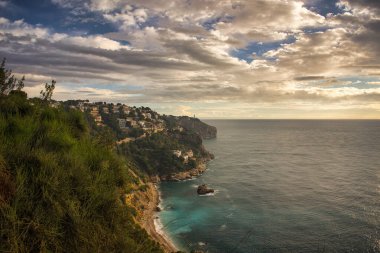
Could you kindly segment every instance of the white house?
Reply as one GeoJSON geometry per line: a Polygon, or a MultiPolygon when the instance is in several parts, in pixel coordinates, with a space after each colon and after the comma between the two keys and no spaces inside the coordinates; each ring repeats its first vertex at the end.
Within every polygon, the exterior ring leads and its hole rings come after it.
{"type": "Polygon", "coordinates": [[[97,123],[101,123],[102,121],[102,117],[99,115],[98,115],[93,118],[95,118],[95,122],[97,123]]]}
{"type": "Polygon", "coordinates": [[[182,152],[181,150],[173,150],[173,154],[179,158],[181,156],[182,152]]]}
{"type": "Polygon", "coordinates": [[[126,123],[127,123],[126,119],[120,118],[117,119],[120,129],[125,129],[126,127],[126,123]]]}
{"type": "Polygon", "coordinates": [[[185,153],[189,158],[192,158],[194,155],[192,150],[191,149],[185,153]]]}

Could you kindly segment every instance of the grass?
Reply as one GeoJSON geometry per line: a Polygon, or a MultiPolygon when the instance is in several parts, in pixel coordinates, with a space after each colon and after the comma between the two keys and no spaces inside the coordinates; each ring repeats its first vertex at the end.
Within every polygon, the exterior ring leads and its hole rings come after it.
{"type": "Polygon", "coordinates": [[[122,197],[136,182],[135,176],[131,174],[133,163],[123,160],[108,143],[104,144],[98,136],[91,133],[82,113],[74,110],[65,111],[61,108],[52,108],[46,103],[37,99],[28,100],[23,92],[16,92],[0,98],[0,252],[145,252],[162,252],[161,248],[135,223],[133,215],[136,211],[122,203],[122,197]]]}

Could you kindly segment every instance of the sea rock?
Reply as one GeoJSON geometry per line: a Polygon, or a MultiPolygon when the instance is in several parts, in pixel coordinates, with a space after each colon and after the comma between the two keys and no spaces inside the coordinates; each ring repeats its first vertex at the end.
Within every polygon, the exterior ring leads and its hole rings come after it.
{"type": "Polygon", "coordinates": [[[160,212],[161,210],[162,209],[158,206],[156,206],[155,210],[156,212],[160,212]]]}
{"type": "Polygon", "coordinates": [[[209,188],[205,185],[207,184],[203,184],[199,186],[198,185],[197,192],[200,195],[204,195],[209,193],[213,193],[214,191],[214,189],[209,188]]]}

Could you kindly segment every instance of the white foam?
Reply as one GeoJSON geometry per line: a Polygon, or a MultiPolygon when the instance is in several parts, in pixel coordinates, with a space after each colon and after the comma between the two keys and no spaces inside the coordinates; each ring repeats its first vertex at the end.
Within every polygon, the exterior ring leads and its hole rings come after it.
{"type": "Polygon", "coordinates": [[[199,195],[201,197],[214,196],[215,195],[215,191],[214,193],[210,193],[199,195]]]}
{"type": "Polygon", "coordinates": [[[162,204],[162,199],[161,192],[158,188],[157,190],[158,194],[158,206],[160,209],[161,210],[165,209],[164,208],[162,204]]]}
{"type": "Polygon", "coordinates": [[[198,196],[215,196],[218,192],[219,194],[219,190],[214,190],[214,192],[200,195],[198,196]]]}
{"type": "Polygon", "coordinates": [[[163,230],[164,226],[163,228],[163,224],[162,224],[160,219],[159,218],[155,218],[154,220],[154,224],[156,232],[161,235],[164,236],[165,236],[165,234],[163,230]]]}
{"type": "Polygon", "coordinates": [[[192,177],[192,178],[185,179],[180,181],[181,182],[192,181],[196,179],[196,177],[192,177]]]}

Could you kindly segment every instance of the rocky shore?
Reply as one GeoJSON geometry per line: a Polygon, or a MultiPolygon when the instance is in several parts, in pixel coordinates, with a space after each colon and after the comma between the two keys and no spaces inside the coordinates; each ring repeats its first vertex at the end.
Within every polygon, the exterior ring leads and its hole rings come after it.
{"type": "Polygon", "coordinates": [[[160,200],[159,197],[159,192],[156,185],[153,183],[146,183],[146,190],[137,192],[134,196],[135,200],[138,201],[140,209],[141,215],[139,215],[137,221],[147,232],[151,237],[161,245],[165,252],[169,253],[178,252],[178,250],[165,233],[156,226],[156,221],[158,218],[157,212],[159,211],[158,205],[160,200]]]}
{"type": "Polygon", "coordinates": [[[169,175],[156,176],[151,178],[152,182],[157,183],[161,181],[179,182],[180,181],[189,180],[199,176],[203,174],[206,170],[206,163],[212,159],[203,159],[201,163],[195,168],[185,171],[174,173],[173,173],[169,175]]]}
{"type": "Polygon", "coordinates": [[[161,211],[159,204],[160,200],[159,195],[159,191],[157,187],[158,183],[163,181],[176,182],[187,180],[197,177],[203,174],[206,170],[207,166],[206,167],[207,162],[214,158],[213,154],[207,153],[207,156],[203,157],[199,163],[197,167],[189,170],[171,174],[170,175],[154,176],[150,177],[150,182],[146,184],[146,190],[135,193],[134,197],[136,201],[135,204],[139,203],[139,207],[137,208],[141,214],[138,221],[141,226],[147,231],[150,236],[160,244],[165,251],[169,253],[176,252],[180,252],[175,246],[167,235],[157,225],[159,221],[157,213],[161,211]]]}
{"type": "Polygon", "coordinates": [[[134,197],[137,198],[138,203],[142,204],[143,208],[141,210],[141,217],[138,221],[141,226],[147,231],[149,235],[161,245],[166,252],[170,253],[175,252],[179,252],[178,250],[165,233],[156,226],[158,217],[157,212],[162,211],[159,207],[160,198],[159,197],[159,191],[157,188],[157,184],[162,181],[178,182],[179,181],[188,180],[201,175],[205,172],[207,167],[206,164],[212,158],[204,158],[200,164],[195,168],[185,171],[163,176],[155,176],[150,178],[151,182],[146,184],[148,188],[143,192],[139,191],[134,197]]]}

